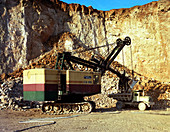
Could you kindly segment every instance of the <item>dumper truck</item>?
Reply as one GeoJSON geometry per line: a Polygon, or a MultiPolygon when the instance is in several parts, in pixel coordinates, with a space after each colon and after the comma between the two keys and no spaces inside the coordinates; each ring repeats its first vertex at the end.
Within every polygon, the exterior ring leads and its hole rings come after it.
{"type": "Polygon", "coordinates": [[[133,90],[134,85],[138,82],[134,80],[133,81],[130,86],[130,88],[131,88],[129,92],[125,92],[114,94],[109,94],[108,96],[113,98],[117,100],[116,107],[118,110],[122,110],[121,109],[126,107],[127,105],[131,106],[138,107],[138,109],[143,111],[149,108],[152,108],[155,103],[153,101],[151,97],[152,96],[146,95],[145,90],[133,90]]]}

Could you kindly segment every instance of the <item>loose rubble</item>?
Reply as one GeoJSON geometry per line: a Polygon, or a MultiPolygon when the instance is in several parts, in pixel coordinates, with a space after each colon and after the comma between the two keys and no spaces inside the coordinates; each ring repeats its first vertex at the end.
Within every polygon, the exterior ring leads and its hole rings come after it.
{"type": "Polygon", "coordinates": [[[17,110],[21,108],[19,108],[20,106],[21,101],[22,103],[23,97],[23,81],[22,77],[17,77],[19,78],[12,79],[8,79],[8,80],[3,82],[0,86],[0,109],[10,109],[17,110]]]}

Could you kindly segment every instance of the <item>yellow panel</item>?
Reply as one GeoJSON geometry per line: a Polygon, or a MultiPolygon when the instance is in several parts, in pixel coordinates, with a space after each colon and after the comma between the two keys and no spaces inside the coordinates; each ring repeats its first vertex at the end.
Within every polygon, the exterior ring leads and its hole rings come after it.
{"type": "Polygon", "coordinates": [[[97,84],[101,84],[101,73],[97,72],[93,72],[81,71],[77,71],[67,70],[67,80],[66,78],[67,84],[94,84],[94,79],[95,75],[97,75],[99,79],[99,83],[97,84]]]}
{"type": "Polygon", "coordinates": [[[24,70],[23,75],[23,84],[58,84],[60,79],[59,71],[58,70],[50,69],[40,68],[38,69],[34,69],[24,70]]]}
{"type": "Polygon", "coordinates": [[[44,75],[44,70],[46,69],[31,69],[27,70],[24,70],[23,75],[23,84],[34,84],[39,82],[40,83],[44,83],[45,82],[44,75]]]}
{"type": "Polygon", "coordinates": [[[61,74],[65,74],[66,72],[65,71],[55,70],[46,70],[45,73],[46,71],[45,78],[45,83],[48,84],[58,84],[60,80],[60,76],[61,74]]]}

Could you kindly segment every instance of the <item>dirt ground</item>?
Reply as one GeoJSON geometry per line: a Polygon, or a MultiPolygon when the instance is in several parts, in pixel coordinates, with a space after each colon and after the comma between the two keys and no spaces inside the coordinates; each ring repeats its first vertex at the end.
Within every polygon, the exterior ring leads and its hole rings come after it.
{"type": "Polygon", "coordinates": [[[67,115],[51,115],[41,114],[41,112],[40,111],[36,109],[32,109],[24,112],[19,111],[3,110],[0,111],[0,131],[3,132],[18,132],[22,131],[29,132],[37,131],[42,132],[80,132],[78,131],[85,132],[139,132],[145,132],[149,131],[160,132],[166,132],[170,131],[170,111],[156,110],[144,111],[134,110],[136,109],[131,110],[127,110],[117,111],[113,109],[106,109],[108,110],[103,109],[99,109],[89,114],[67,115]],[[22,121],[27,121],[25,122],[20,122],[22,121]],[[33,122],[28,122],[28,121],[32,121],[33,122]]]}

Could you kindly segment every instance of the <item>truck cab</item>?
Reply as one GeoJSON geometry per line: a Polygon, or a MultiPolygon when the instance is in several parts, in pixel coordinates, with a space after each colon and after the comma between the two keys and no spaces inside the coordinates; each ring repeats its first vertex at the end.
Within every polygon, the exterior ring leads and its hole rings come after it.
{"type": "Polygon", "coordinates": [[[152,102],[152,98],[149,96],[145,95],[145,94],[144,90],[136,90],[138,91],[133,91],[133,98],[132,102],[136,103],[140,103],[138,105],[139,110],[145,110],[148,106],[148,108],[153,106],[154,104],[154,102],[152,102]]]}
{"type": "Polygon", "coordinates": [[[145,102],[149,102],[150,100],[150,96],[145,96],[144,91],[143,90],[139,90],[137,91],[133,91],[133,100],[131,101],[135,102],[139,102],[141,101],[145,102]]]}

